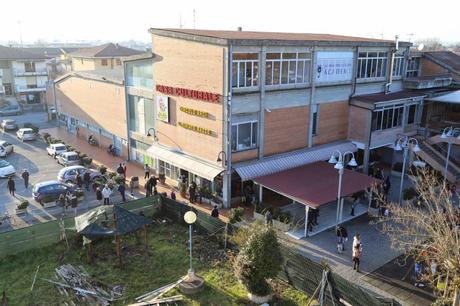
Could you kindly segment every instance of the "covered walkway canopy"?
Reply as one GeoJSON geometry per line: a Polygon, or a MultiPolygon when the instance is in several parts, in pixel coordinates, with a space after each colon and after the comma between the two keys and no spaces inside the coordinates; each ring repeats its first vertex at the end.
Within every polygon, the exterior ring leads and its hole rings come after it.
{"type": "MultiPolygon", "coordinates": [[[[281,194],[298,202],[313,208],[317,208],[323,205],[337,200],[338,190],[338,172],[333,165],[323,161],[321,161],[284,171],[256,178],[254,181],[258,184],[264,187],[281,194]]],[[[371,186],[376,182],[375,178],[348,169],[344,169],[342,180],[341,193],[341,197],[348,196],[366,189],[371,186]]]]}
{"type": "Polygon", "coordinates": [[[456,104],[460,104],[460,90],[456,90],[458,91],[453,91],[440,95],[432,97],[426,99],[426,101],[432,102],[449,103],[456,104]]]}

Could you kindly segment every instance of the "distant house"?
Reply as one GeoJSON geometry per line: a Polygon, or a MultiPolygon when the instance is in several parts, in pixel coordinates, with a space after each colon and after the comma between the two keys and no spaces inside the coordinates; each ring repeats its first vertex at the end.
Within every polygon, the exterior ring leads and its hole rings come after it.
{"type": "Polygon", "coordinates": [[[70,54],[72,61],[72,71],[78,71],[107,69],[122,68],[122,58],[124,57],[141,54],[144,51],[141,51],[125,47],[112,43],[108,43],[103,45],[87,48],[80,49],[71,53],[70,54]]]}
{"type": "Polygon", "coordinates": [[[17,99],[28,103],[42,103],[45,98],[46,85],[48,80],[48,74],[46,64],[48,58],[44,55],[31,52],[22,48],[16,48],[0,46],[0,96],[16,96],[17,99]]]}

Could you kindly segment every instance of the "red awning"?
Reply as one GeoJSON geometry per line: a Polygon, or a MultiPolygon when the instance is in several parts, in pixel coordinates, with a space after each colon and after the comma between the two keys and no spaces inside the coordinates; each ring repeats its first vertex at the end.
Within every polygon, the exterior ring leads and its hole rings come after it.
{"type": "MultiPolygon", "coordinates": [[[[256,178],[254,181],[263,186],[305,205],[315,208],[320,206],[337,200],[339,174],[332,164],[321,161],[277,173],[256,178]]],[[[364,190],[378,181],[374,178],[345,168],[342,180],[342,188],[341,197],[352,195],[354,193],[364,190]]]]}

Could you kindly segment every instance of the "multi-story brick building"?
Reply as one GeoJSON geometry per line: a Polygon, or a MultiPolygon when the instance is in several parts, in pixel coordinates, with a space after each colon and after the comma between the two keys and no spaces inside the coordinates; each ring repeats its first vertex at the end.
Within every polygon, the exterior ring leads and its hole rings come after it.
{"type": "Polygon", "coordinates": [[[30,52],[22,48],[15,48],[0,46],[0,95],[9,96],[15,96],[17,100],[29,103],[42,103],[45,98],[46,84],[48,80],[48,73],[46,67],[46,57],[41,55],[30,52]]]}
{"type": "Polygon", "coordinates": [[[75,71],[95,70],[108,69],[116,69],[122,67],[122,58],[143,53],[142,51],[137,50],[121,46],[121,45],[111,43],[107,43],[99,46],[84,48],[78,50],[70,53],[70,55],[72,62],[72,70],[75,71]]]}

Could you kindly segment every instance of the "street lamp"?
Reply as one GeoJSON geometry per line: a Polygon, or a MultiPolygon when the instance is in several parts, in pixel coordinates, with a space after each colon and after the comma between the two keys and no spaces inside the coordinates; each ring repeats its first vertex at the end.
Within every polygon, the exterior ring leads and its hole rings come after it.
{"type": "MultiPolygon", "coordinates": [[[[444,184],[445,184],[447,177],[447,173],[450,156],[451,149],[452,145],[452,141],[455,133],[460,131],[460,129],[456,128],[455,128],[451,127],[446,127],[443,131],[441,135],[441,139],[447,139],[448,145],[447,155],[446,160],[444,172],[444,184]]],[[[457,140],[460,140],[460,132],[458,136],[457,135],[457,140]]]]}
{"type": "Polygon", "coordinates": [[[224,151],[220,151],[218,155],[217,162],[222,162],[222,167],[224,167],[226,165],[227,161],[226,153],[224,151]]]}
{"type": "Polygon", "coordinates": [[[343,203],[341,200],[342,178],[344,171],[344,167],[345,159],[347,155],[351,155],[352,157],[348,164],[350,166],[354,167],[358,166],[354,156],[354,152],[348,151],[342,154],[342,151],[336,150],[331,156],[328,162],[334,164],[334,168],[338,170],[339,174],[339,179],[337,197],[337,207],[336,222],[340,222],[342,218],[343,207],[343,203]],[[338,158],[336,158],[336,152],[338,158]]]}
{"type": "Polygon", "coordinates": [[[192,266],[192,227],[193,223],[195,223],[197,218],[196,214],[192,211],[189,211],[185,213],[184,217],[184,221],[188,224],[189,224],[189,238],[190,258],[190,267],[188,272],[188,276],[190,280],[194,278],[194,272],[192,266]]]}
{"type": "Polygon", "coordinates": [[[417,139],[406,136],[403,136],[398,139],[394,148],[395,151],[399,151],[403,150],[404,151],[403,158],[403,162],[401,180],[400,185],[399,196],[398,200],[400,204],[402,200],[402,194],[404,178],[405,175],[406,161],[408,154],[409,149],[411,148],[410,145],[413,143],[415,143],[412,148],[413,151],[414,152],[418,152],[421,150],[419,146],[418,141],[417,139]]]}
{"type": "Polygon", "coordinates": [[[156,135],[156,130],[153,128],[149,128],[147,132],[147,135],[145,136],[150,137],[153,135],[150,132],[152,129],[153,133],[154,141],[158,141],[158,137],[156,135]]]}

